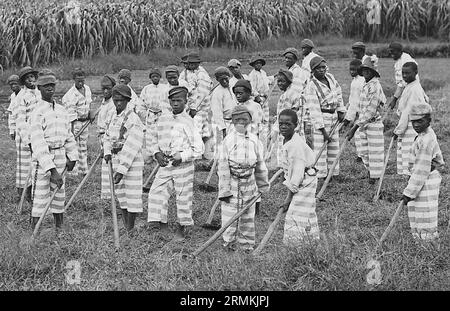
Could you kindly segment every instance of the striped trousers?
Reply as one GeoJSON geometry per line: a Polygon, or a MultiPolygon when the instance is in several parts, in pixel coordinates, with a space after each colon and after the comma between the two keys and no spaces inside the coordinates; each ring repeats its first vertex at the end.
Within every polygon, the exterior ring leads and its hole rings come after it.
{"type": "MultiPolygon", "coordinates": [[[[126,174],[119,183],[114,185],[115,189],[115,194],[119,203],[121,209],[125,209],[129,212],[134,213],[143,213],[142,198],[143,172],[144,164],[142,153],[138,152],[131,166],[128,170],[126,174]]],[[[113,168],[118,165],[117,157],[113,156],[113,168]]],[[[109,185],[109,178],[108,183],[109,185]]]]}
{"type": "MultiPolygon", "coordinates": [[[[50,178],[51,174],[50,171],[44,171],[37,163],[37,167],[33,171],[33,189],[34,195],[32,211],[32,217],[40,217],[44,211],[46,205],[50,199],[52,193],[57,185],[50,182],[50,178]]],[[[65,183],[57,192],[56,195],[49,208],[50,213],[63,213],[65,210],[65,183]]],[[[49,151],[54,157],[53,161],[57,170],[60,175],[66,166],[66,155],[65,148],[58,149],[49,151]]],[[[65,178],[63,175],[63,179],[65,182],[65,178]]]]}
{"type": "Polygon", "coordinates": [[[16,159],[16,188],[24,188],[29,171],[32,164],[31,153],[28,145],[23,144],[20,137],[16,132],[16,148],[17,152],[16,159]]]}
{"type": "Polygon", "coordinates": [[[383,132],[384,126],[381,121],[378,121],[367,124],[365,129],[358,128],[355,134],[355,144],[357,139],[359,141],[360,155],[365,166],[369,170],[370,178],[380,178],[383,167],[384,161],[384,137],[383,132]]]}
{"type": "Polygon", "coordinates": [[[403,135],[398,137],[397,146],[397,174],[411,176],[408,168],[409,162],[410,150],[414,142],[416,135],[417,137],[417,132],[413,129],[411,121],[409,121],[407,129],[403,135]]]}
{"type": "MultiPolygon", "coordinates": [[[[79,159],[76,164],[72,172],[70,172],[70,175],[86,174],[88,170],[87,155],[87,143],[89,134],[88,132],[89,128],[86,128],[82,133],[76,140],[78,148],[78,153],[79,159]]],[[[74,121],[74,135],[77,135],[83,125],[89,121],[82,122],[78,121],[74,121]]]]}
{"type": "Polygon", "coordinates": [[[285,217],[283,244],[291,246],[297,246],[302,243],[303,239],[307,237],[315,239],[319,239],[319,229],[317,215],[315,210],[316,206],[316,200],[315,196],[317,185],[317,176],[309,176],[305,173],[305,177],[299,190],[293,197],[285,217]]]}
{"type": "MultiPolygon", "coordinates": [[[[325,178],[328,173],[328,169],[332,164],[336,158],[339,151],[339,134],[336,130],[331,137],[331,141],[327,145],[320,157],[317,163],[316,168],[319,170],[317,174],[317,178],[325,178]]],[[[324,143],[323,134],[318,130],[314,129],[313,134],[313,150],[316,157],[324,143]]],[[[330,133],[333,125],[337,120],[337,114],[322,113],[324,123],[327,133],[330,133]]],[[[339,162],[338,162],[333,173],[334,177],[335,176],[339,175],[339,162]]]]}
{"type": "Polygon", "coordinates": [[[438,237],[438,203],[439,189],[441,181],[441,175],[436,169],[430,173],[423,187],[420,191],[416,198],[408,203],[408,216],[413,237],[425,240],[432,240],[438,237]]]}
{"type": "Polygon", "coordinates": [[[194,173],[194,162],[185,162],[176,167],[171,166],[167,167],[160,167],[155,177],[148,195],[148,222],[153,221],[158,221],[164,223],[168,223],[168,211],[170,194],[171,190],[175,190],[177,212],[177,222],[183,226],[190,226],[194,224],[192,216],[193,189],[194,173]]]}
{"type": "Polygon", "coordinates": [[[111,199],[110,184],[109,180],[109,176],[108,165],[104,159],[103,158],[101,165],[101,199],[111,199]]]}
{"type": "MultiPolygon", "coordinates": [[[[255,210],[255,204],[253,204],[241,217],[225,230],[222,236],[224,241],[227,245],[236,241],[241,249],[253,249],[255,242],[255,224],[254,220],[255,210]]],[[[230,199],[230,203],[221,202],[221,219],[222,225],[229,221],[241,208],[243,208],[248,201],[257,194],[257,186],[253,175],[246,179],[241,179],[239,187],[240,189],[240,204],[238,204],[238,179],[231,175],[231,187],[233,195],[230,199]]]]}

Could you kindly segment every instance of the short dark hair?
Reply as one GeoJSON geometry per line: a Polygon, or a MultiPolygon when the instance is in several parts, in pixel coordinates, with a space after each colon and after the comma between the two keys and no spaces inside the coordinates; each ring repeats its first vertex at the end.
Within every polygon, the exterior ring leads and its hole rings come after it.
{"type": "Polygon", "coordinates": [[[362,64],[361,60],[357,59],[353,59],[351,60],[349,65],[352,66],[358,66],[358,67],[362,65],[362,64]]]}
{"type": "Polygon", "coordinates": [[[72,78],[74,79],[76,77],[81,76],[85,76],[85,71],[84,73],[83,69],[79,68],[75,68],[72,73],[72,78]]]}
{"type": "Polygon", "coordinates": [[[404,67],[408,67],[412,69],[417,72],[418,71],[418,67],[416,63],[414,62],[407,62],[402,66],[404,67]]]}
{"type": "Polygon", "coordinates": [[[279,119],[283,114],[283,116],[287,116],[291,117],[291,121],[292,120],[294,124],[298,124],[298,118],[297,114],[294,110],[290,109],[285,109],[279,113],[279,119]]]}

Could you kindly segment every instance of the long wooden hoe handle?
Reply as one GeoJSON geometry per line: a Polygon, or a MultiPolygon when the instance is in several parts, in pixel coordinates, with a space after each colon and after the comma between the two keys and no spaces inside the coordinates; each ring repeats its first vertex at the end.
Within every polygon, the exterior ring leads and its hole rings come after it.
{"type": "Polygon", "coordinates": [[[32,176],[32,172],[33,168],[32,163],[30,163],[30,167],[29,171],[27,175],[27,179],[26,179],[25,183],[21,196],[19,204],[17,210],[17,214],[21,214],[22,212],[25,199],[26,191],[27,187],[32,176]]]}
{"type": "MultiPolygon", "coordinates": [[[[317,163],[321,155],[325,149],[328,144],[328,141],[325,141],[321,148],[316,156],[314,163],[312,166],[315,166],[317,163]]],[[[338,126],[342,124],[342,123],[338,122],[340,121],[338,119],[334,124],[329,134],[330,138],[332,136],[338,126]]]]}
{"type": "Polygon", "coordinates": [[[158,163],[154,168],[149,176],[146,180],[144,184],[144,187],[147,187],[151,180],[156,174],[158,170],[160,167],[160,166],[158,163]]]}
{"type": "Polygon", "coordinates": [[[267,231],[258,247],[254,250],[253,255],[255,256],[259,255],[262,249],[267,243],[273,234],[278,224],[282,218],[285,213],[283,209],[281,208],[280,208],[274,220],[270,225],[267,231]]]}
{"type": "Polygon", "coordinates": [[[388,226],[385,230],[380,239],[377,245],[375,252],[376,252],[386,238],[389,233],[392,229],[394,225],[398,218],[403,206],[404,206],[404,202],[402,199],[398,205],[398,206],[388,226]]]}
{"type": "Polygon", "coordinates": [[[114,234],[114,242],[116,249],[120,249],[119,237],[119,233],[117,219],[116,208],[115,195],[113,177],[112,158],[108,163],[108,169],[110,185],[111,199],[111,205],[113,222],[114,234]]]}
{"type": "Polygon", "coordinates": [[[394,142],[394,138],[392,137],[386,154],[383,168],[381,174],[380,179],[378,185],[377,191],[373,199],[374,203],[375,202],[378,200],[380,193],[387,165],[389,160],[390,152],[394,142]]]}

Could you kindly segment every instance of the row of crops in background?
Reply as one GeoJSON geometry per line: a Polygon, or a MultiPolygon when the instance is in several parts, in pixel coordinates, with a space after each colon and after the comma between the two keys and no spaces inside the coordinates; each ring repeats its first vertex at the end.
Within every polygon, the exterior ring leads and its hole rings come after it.
{"type": "MultiPolygon", "coordinates": [[[[184,1],[180,0],[128,1],[101,1],[85,0],[81,1],[81,24],[70,24],[62,11],[61,1],[17,0],[1,0],[0,9],[0,64],[4,67],[53,63],[63,58],[82,57],[111,53],[146,53],[155,48],[223,46],[242,48],[256,46],[260,40],[287,35],[303,37],[324,34],[334,34],[345,37],[362,38],[372,27],[366,22],[367,0],[283,0],[279,1],[231,0],[210,0],[184,1]]],[[[381,0],[381,24],[378,28],[379,36],[386,39],[392,38],[413,39],[417,37],[428,36],[448,41],[450,37],[450,0],[381,0]]]]}

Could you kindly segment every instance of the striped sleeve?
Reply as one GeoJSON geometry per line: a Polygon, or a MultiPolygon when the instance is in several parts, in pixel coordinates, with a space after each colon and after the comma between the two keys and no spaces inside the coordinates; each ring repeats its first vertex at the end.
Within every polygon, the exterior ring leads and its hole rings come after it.
{"type": "Polygon", "coordinates": [[[11,100],[7,110],[9,112],[8,117],[8,124],[9,132],[12,136],[15,133],[16,129],[17,107],[16,102],[16,98],[12,98],[12,96],[11,95],[11,100]]]}
{"type": "Polygon", "coordinates": [[[257,156],[257,160],[255,170],[255,179],[259,192],[263,193],[269,191],[270,187],[268,176],[268,169],[264,160],[264,149],[262,144],[260,140],[256,139],[254,142],[255,150],[257,156]]]}
{"type": "Polygon", "coordinates": [[[230,169],[228,163],[228,151],[227,144],[228,140],[226,137],[219,146],[218,151],[219,151],[218,166],[218,171],[217,171],[219,179],[218,189],[218,198],[223,198],[232,195],[231,188],[231,178],[230,169]]]}
{"type": "Polygon", "coordinates": [[[208,96],[211,86],[211,82],[209,78],[205,76],[208,75],[204,73],[200,73],[198,78],[197,87],[195,92],[196,94],[195,107],[196,109],[196,106],[198,111],[203,110],[207,110],[209,105],[209,101],[206,97],[208,96]]]}
{"type": "Polygon", "coordinates": [[[78,147],[74,136],[71,130],[69,119],[68,115],[66,124],[67,130],[67,136],[65,142],[65,148],[67,157],[72,161],[76,161],[80,159],[79,158],[78,147]]]}
{"type": "Polygon", "coordinates": [[[339,112],[346,112],[346,109],[343,101],[342,90],[341,86],[339,84],[335,78],[333,76],[333,78],[335,85],[335,94],[337,98],[337,109],[335,109],[339,112]]]}
{"type": "MultiPolygon", "coordinates": [[[[108,128],[106,131],[104,135],[103,136],[103,145],[104,155],[111,155],[111,151],[112,147],[111,139],[108,128]]],[[[108,127],[111,126],[111,122],[112,123],[111,121],[108,126],[108,127]]]]}
{"type": "Polygon", "coordinates": [[[361,101],[361,106],[365,108],[360,112],[359,120],[355,123],[360,127],[364,127],[370,122],[372,118],[377,116],[377,112],[379,105],[381,101],[381,96],[380,91],[377,87],[377,85],[372,83],[367,83],[363,88],[360,99],[361,101]]]}
{"type": "Polygon", "coordinates": [[[306,107],[309,111],[312,123],[314,124],[314,128],[318,130],[319,129],[324,128],[324,123],[322,115],[320,108],[320,103],[319,99],[317,95],[316,88],[314,85],[314,83],[310,82],[307,86],[305,90],[304,97],[306,105],[306,107]]]}
{"type": "Polygon", "coordinates": [[[75,96],[73,94],[72,88],[62,97],[62,101],[63,105],[67,110],[69,114],[69,121],[72,122],[74,121],[78,118],[78,114],[76,108],[77,100],[75,96]]]}
{"type": "Polygon", "coordinates": [[[220,130],[222,130],[226,128],[226,127],[223,116],[224,104],[225,97],[224,97],[222,93],[220,87],[213,91],[211,98],[211,108],[213,120],[220,130]]]}
{"type": "Polygon", "coordinates": [[[185,150],[180,153],[183,162],[187,162],[192,161],[196,159],[200,159],[204,151],[204,144],[201,136],[194,126],[192,119],[187,120],[192,124],[184,124],[184,130],[190,144],[190,148],[185,150]]]}
{"type": "Polygon", "coordinates": [[[49,147],[44,137],[44,131],[42,125],[44,121],[42,113],[38,109],[31,114],[31,141],[33,153],[43,170],[46,171],[56,167],[53,161],[53,157],[49,151],[49,147]]]}
{"type": "Polygon", "coordinates": [[[31,143],[30,138],[30,124],[27,122],[26,117],[27,113],[26,112],[26,105],[25,101],[22,96],[18,101],[17,104],[17,111],[16,128],[22,141],[24,145],[27,145],[31,143]]]}
{"type": "Polygon", "coordinates": [[[124,126],[127,130],[127,136],[124,143],[123,147],[118,154],[118,165],[116,170],[117,172],[125,175],[131,166],[138,153],[142,149],[144,136],[143,126],[138,117],[134,113],[133,117],[130,116],[124,126]]]}
{"type": "MultiPolygon", "coordinates": [[[[431,170],[432,154],[432,148],[426,144],[417,141],[421,138],[417,138],[412,148],[411,147],[411,152],[415,152],[415,157],[414,164],[412,169],[410,178],[407,186],[404,190],[403,194],[413,199],[417,197],[418,193],[420,192],[424,185],[429,175],[431,170]]],[[[410,156],[414,156],[412,153],[410,156]]]]}

